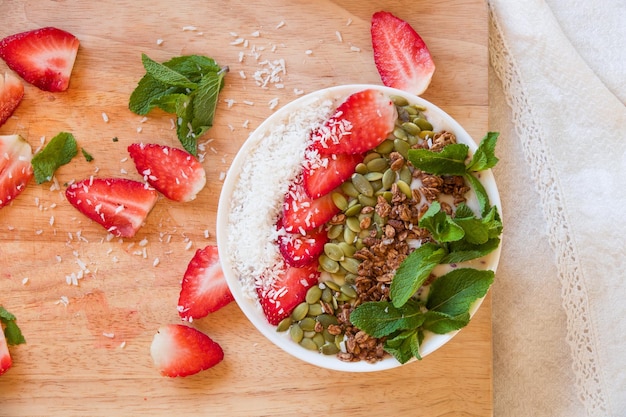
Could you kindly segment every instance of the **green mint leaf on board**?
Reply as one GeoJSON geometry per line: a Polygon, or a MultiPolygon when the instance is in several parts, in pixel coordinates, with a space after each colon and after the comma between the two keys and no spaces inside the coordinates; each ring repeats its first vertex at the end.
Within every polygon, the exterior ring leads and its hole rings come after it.
{"type": "Polygon", "coordinates": [[[465,161],[468,155],[469,147],[464,144],[457,143],[445,146],[442,150],[437,152],[426,149],[410,149],[408,152],[408,159],[415,167],[425,172],[435,175],[464,175],[466,171],[465,161]]]}
{"type": "Polygon", "coordinates": [[[455,223],[453,219],[441,209],[441,205],[438,201],[434,201],[426,212],[419,221],[419,227],[429,230],[434,240],[441,243],[455,241],[462,239],[465,233],[462,227],[455,223]]]}
{"type": "Polygon", "coordinates": [[[421,359],[419,348],[423,340],[423,332],[418,329],[413,329],[404,331],[393,337],[386,340],[385,342],[384,349],[398,360],[402,364],[406,363],[414,357],[418,359],[421,359]]]}
{"type": "Polygon", "coordinates": [[[196,89],[197,87],[196,83],[191,82],[188,78],[176,71],[171,69],[166,66],[155,61],[149,58],[146,54],[142,54],[142,62],[147,74],[153,77],[154,79],[163,84],[172,87],[180,87],[192,90],[196,89]]]}
{"type": "Polygon", "coordinates": [[[223,68],[218,65],[214,59],[205,56],[197,55],[188,55],[184,56],[172,57],[170,60],[163,63],[163,65],[183,75],[194,83],[198,83],[207,74],[212,73],[216,73],[223,69],[223,68]]]}
{"type": "Polygon", "coordinates": [[[467,167],[467,171],[481,171],[489,169],[497,165],[498,159],[495,155],[495,148],[499,132],[488,132],[481,141],[470,162],[467,167]]]}
{"type": "Polygon", "coordinates": [[[439,277],[431,284],[426,305],[427,309],[437,311],[452,316],[458,316],[465,313],[468,313],[471,306],[476,300],[484,296],[492,283],[494,278],[494,272],[490,270],[478,270],[470,268],[459,268],[451,271],[446,274],[439,277]]]}
{"type": "Polygon", "coordinates": [[[446,253],[444,249],[437,245],[432,243],[427,243],[412,251],[398,268],[390,287],[390,296],[394,306],[399,307],[403,306],[415,293],[423,284],[430,275],[435,266],[439,263],[446,253]]]}
{"type": "Polygon", "coordinates": [[[133,112],[139,115],[147,115],[153,108],[157,106],[157,101],[160,97],[175,93],[176,89],[163,84],[148,74],[145,74],[140,80],[137,86],[130,96],[129,103],[129,109],[133,112]]]}
{"type": "Polygon", "coordinates": [[[74,156],[78,153],[76,141],[71,133],[61,132],[51,139],[51,141],[39,152],[33,156],[31,163],[33,167],[35,179],[38,184],[45,182],[50,181],[56,170],[63,165],[69,163],[74,156]]]}
{"type": "MultiPolygon", "coordinates": [[[[8,345],[16,345],[26,343],[25,339],[20,329],[16,323],[16,317],[11,313],[7,311],[4,307],[0,306],[0,321],[5,327],[4,332],[8,345]]],[[[0,329],[1,332],[1,326],[0,329]]]]}
{"type": "Polygon", "coordinates": [[[94,160],[93,156],[87,152],[84,148],[81,148],[81,153],[82,153],[84,157],[87,162],[90,162],[94,160]]]}
{"type": "Polygon", "coordinates": [[[193,122],[194,128],[205,126],[209,127],[213,125],[213,120],[218,101],[218,95],[223,86],[223,82],[226,71],[222,70],[216,72],[207,73],[199,83],[198,88],[193,98],[194,103],[193,122]]]}
{"type": "Polygon", "coordinates": [[[399,330],[412,329],[419,327],[424,320],[424,316],[417,301],[413,300],[408,302],[401,308],[396,308],[392,303],[383,301],[377,302],[367,302],[360,305],[350,314],[350,322],[373,337],[381,337],[389,335],[399,330]]]}
{"type": "Polygon", "coordinates": [[[463,313],[456,316],[451,316],[447,314],[432,310],[425,313],[425,320],[422,326],[422,330],[427,330],[437,334],[446,334],[450,332],[458,330],[464,327],[469,323],[470,319],[469,313],[463,313]]]}

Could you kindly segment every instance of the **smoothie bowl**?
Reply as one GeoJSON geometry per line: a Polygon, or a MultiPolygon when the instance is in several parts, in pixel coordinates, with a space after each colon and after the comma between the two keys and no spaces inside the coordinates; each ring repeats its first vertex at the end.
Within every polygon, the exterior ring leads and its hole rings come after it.
{"type": "Polygon", "coordinates": [[[489,133],[477,144],[457,122],[432,103],[402,91],[375,85],[344,85],[321,90],[299,98],[274,113],[252,133],[235,158],[225,180],[218,207],[217,239],[224,275],[238,305],[256,328],[277,346],[305,362],[333,370],[363,372],[389,369],[422,358],[448,342],[474,315],[492,284],[500,253],[500,200],[490,168],[498,161],[493,153],[497,134],[489,133]]]}

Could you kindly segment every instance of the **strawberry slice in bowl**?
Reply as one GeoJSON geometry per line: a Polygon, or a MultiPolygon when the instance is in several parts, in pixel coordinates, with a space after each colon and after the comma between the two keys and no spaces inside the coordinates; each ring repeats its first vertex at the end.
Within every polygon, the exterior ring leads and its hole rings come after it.
{"type": "Polygon", "coordinates": [[[0,57],[6,62],[8,66],[26,81],[42,90],[52,92],[59,92],[68,90],[72,70],[77,56],[79,45],[79,40],[69,32],[53,27],[46,27],[38,29],[15,34],[6,37],[0,41],[0,57]]]}
{"type": "Polygon", "coordinates": [[[129,238],[133,237],[142,225],[158,199],[158,193],[152,188],[140,182],[123,178],[87,178],[69,185],[65,193],[67,199],[76,209],[95,222],[104,227],[107,231],[115,236],[129,238]]]}

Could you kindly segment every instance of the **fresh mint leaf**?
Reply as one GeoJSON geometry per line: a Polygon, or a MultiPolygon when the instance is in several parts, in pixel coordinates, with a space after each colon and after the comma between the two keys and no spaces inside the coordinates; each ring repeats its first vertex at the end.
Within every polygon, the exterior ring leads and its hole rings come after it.
{"type": "Polygon", "coordinates": [[[40,184],[51,180],[54,173],[59,167],[70,162],[73,157],[78,153],[76,141],[71,133],[61,132],[51,139],[49,143],[39,152],[33,156],[31,163],[33,167],[36,182],[40,184]]]}
{"type": "Polygon", "coordinates": [[[180,87],[192,90],[196,89],[197,87],[196,83],[191,82],[188,78],[176,71],[162,64],[160,64],[150,58],[146,54],[142,54],[142,63],[147,73],[160,83],[172,87],[180,87]]]}
{"type": "Polygon", "coordinates": [[[448,253],[441,261],[442,264],[455,264],[471,260],[480,258],[487,255],[497,249],[500,243],[500,239],[496,237],[490,239],[486,242],[479,245],[471,244],[465,241],[452,242],[447,245],[448,253]]]}
{"type": "Polygon", "coordinates": [[[492,206],[482,218],[475,217],[473,213],[469,210],[465,204],[461,204],[457,207],[454,222],[458,225],[465,231],[464,240],[468,243],[474,245],[480,245],[485,243],[491,238],[497,237],[501,234],[502,228],[502,224],[496,207],[492,206]]]}
{"type": "Polygon", "coordinates": [[[205,126],[209,127],[213,125],[213,120],[218,101],[218,97],[219,93],[223,87],[223,82],[226,71],[218,71],[217,73],[212,72],[205,75],[200,82],[193,98],[193,127],[197,128],[205,126]]]}
{"type": "Polygon", "coordinates": [[[480,180],[470,173],[467,173],[465,176],[466,180],[470,183],[470,185],[473,189],[477,198],[479,205],[481,214],[485,214],[490,207],[490,203],[488,195],[485,189],[480,180]]]}
{"type": "Polygon", "coordinates": [[[189,95],[182,93],[168,93],[155,98],[152,102],[153,105],[168,113],[177,114],[179,108],[189,103],[189,95]]]}
{"type": "MultiPolygon", "coordinates": [[[[0,306],[0,322],[5,326],[4,331],[7,343],[10,345],[16,345],[26,343],[25,339],[19,327],[16,322],[16,317],[11,313],[7,311],[4,307],[0,306]]],[[[0,329],[1,332],[1,326],[0,329]]]]}
{"type": "Polygon", "coordinates": [[[439,277],[431,284],[426,305],[427,309],[446,314],[450,316],[458,316],[465,313],[468,313],[471,306],[476,300],[484,296],[493,282],[494,276],[494,272],[490,270],[478,270],[470,268],[459,268],[451,271],[444,275],[439,277]]]}
{"type": "Polygon", "coordinates": [[[392,338],[386,340],[384,349],[398,360],[402,364],[406,363],[414,357],[418,359],[421,359],[419,348],[423,340],[423,333],[417,329],[413,329],[404,331],[392,338]]]}
{"type": "Polygon", "coordinates": [[[430,231],[434,240],[441,243],[456,241],[462,239],[465,233],[462,227],[455,223],[455,222],[448,214],[441,210],[441,206],[438,201],[434,201],[426,212],[419,221],[418,226],[430,231]]]}
{"type": "Polygon", "coordinates": [[[435,175],[464,175],[466,171],[465,161],[467,158],[469,150],[468,145],[457,143],[445,146],[441,151],[437,152],[426,149],[410,149],[408,152],[408,159],[415,167],[425,172],[435,175]]]}
{"type": "Polygon", "coordinates": [[[81,148],[81,153],[82,153],[84,157],[87,162],[90,162],[94,160],[93,156],[87,152],[84,148],[81,148]]]}
{"type": "Polygon", "coordinates": [[[401,307],[408,301],[423,284],[429,276],[434,268],[446,254],[445,250],[436,244],[430,243],[426,243],[410,253],[397,270],[390,288],[390,296],[395,307],[401,307]]]}
{"type": "Polygon", "coordinates": [[[432,310],[425,313],[425,320],[422,326],[422,330],[427,330],[437,334],[446,334],[453,331],[458,330],[464,327],[469,323],[470,319],[469,313],[463,313],[456,316],[453,316],[437,311],[432,310]]]}
{"type": "Polygon", "coordinates": [[[376,302],[367,302],[360,305],[350,314],[350,322],[357,327],[374,337],[381,337],[389,335],[399,330],[412,329],[419,327],[424,320],[418,301],[410,300],[400,308],[396,308],[392,303],[384,301],[376,302]]]}
{"type": "Polygon", "coordinates": [[[495,148],[499,132],[488,132],[481,141],[470,162],[467,167],[467,171],[481,171],[489,169],[497,165],[498,159],[495,155],[495,148]]]}
{"type": "Polygon", "coordinates": [[[175,88],[168,86],[160,82],[150,75],[146,73],[140,80],[136,88],[131,94],[129,101],[129,109],[136,114],[141,115],[146,115],[156,106],[156,102],[160,97],[177,92],[175,88]]]}
{"type": "Polygon", "coordinates": [[[214,59],[205,56],[197,55],[188,55],[175,57],[163,63],[163,65],[183,75],[193,82],[198,84],[206,74],[219,72],[222,68],[218,65],[214,59]]]}

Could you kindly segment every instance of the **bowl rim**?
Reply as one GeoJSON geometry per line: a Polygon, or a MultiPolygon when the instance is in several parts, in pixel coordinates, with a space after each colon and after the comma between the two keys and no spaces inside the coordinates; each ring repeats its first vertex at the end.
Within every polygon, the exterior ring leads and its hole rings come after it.
{"type": "MultiPolygon", "coordinates": [[[[443,124],[446,128],[453,131],[459,141],[468,145],[472,153],[477,149],[477,143],[458,122],[442,109],[433,103],[420,97],[402,90],[374,84],[344,84],[320,89],[299,97],[278,109],[262,122],[248,137],[242,145],[232,162],[225,177],[219,199],[216,223],[216,237],[218,250],[221,254],[228,250],[228,230],[231,199],[243,165],[251,150],[260,143],[271,127],[286,118],[292,110],[315,98],[327,96],[347,95],[365,89],[376,89],[386,94],[405,97],[411,103],[425,106],[428,120],[435,125],[443,124]]],[[[369,363],[365,361],[353,362],[344,362],[333,356],[327,356],[303,348],[289,339],[288,332],[276,333],[276,327],[268,323],[257,301],[245,296],[241,290],[238,277],[234,272],[229,256],[219,256],[226,281],[238,306],[255,328],[274,344],[291,355],[310,364],[331,370],[351,372],[368,372],[385,370],[404,366],[391,356],[375,363],[369,363]]],[[[422,359],[452,340],[461,329],[442,335],[429,334],[420,347],[422,359]]],[[[481,180],[487,192],[491,204],[496,206],[502,216],[502,207],[495,179],[491,170],[481,171],[481,180]]],[[[490,254],[490,261],[485,269],[496,271],[501,253],[502,240],[497,249],[490,254]]],[[[482,304],[484,297],[475,301],[470,310],[470,317],[474,316],[482,304]]]]}

